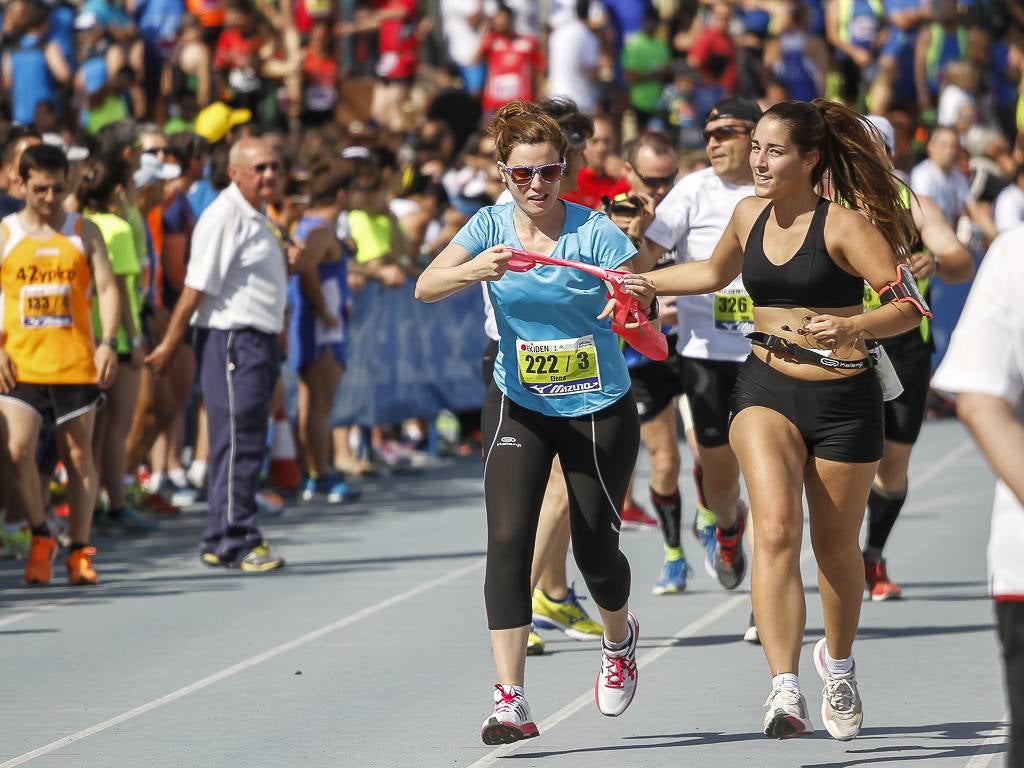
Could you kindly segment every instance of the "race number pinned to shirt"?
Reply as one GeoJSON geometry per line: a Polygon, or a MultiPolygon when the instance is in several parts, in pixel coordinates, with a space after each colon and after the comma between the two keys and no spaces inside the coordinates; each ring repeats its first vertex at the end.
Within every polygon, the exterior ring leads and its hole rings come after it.
{"type": "Polygon", "coordinates": [[[753,302],[745,291],[733,288],[729,288],[718,292],[714,296],[714,326],[716,330],[741,335],[745,335],[754,331],[753,302]]]}
{"type": "Polygon", "coordinates": [[[545,397],[575,394],[601,390],[601,384],[596,345],[592,334],[578,338],[542,341],[528,341],[517,339],[516,346],[519,377],[523,386],[528,392],[545,397]]]}
{"type": "Polygon", "coordinates": [[[22,327],[30,329],[71,327],[73,323],[71,304],[71,286],[66,284],[37,284],[22,286],[20,294],[22,327]]]}

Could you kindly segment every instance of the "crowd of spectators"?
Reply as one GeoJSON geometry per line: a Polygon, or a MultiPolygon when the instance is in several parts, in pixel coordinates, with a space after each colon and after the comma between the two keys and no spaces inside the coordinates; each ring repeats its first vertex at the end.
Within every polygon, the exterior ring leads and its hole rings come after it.
{"type": "MultiPolygon", "coordinates": [[[[142,355],[160,341],[168,313],[182,291],[193,227],[206,208],[227,185],[230,148],[243,137],[259,136],[276,152],[282,173],[267,212],[296,263],[305,244],[295,229],[310,211],[332,216],[346,258],[348,297],[375,281],[387,289],[403,286],[446,245],[469,216],[501,194],[494,143],[483,130],[489,115],[509,100],[567,96],[596,119],[593,137],[567,137],[585,156],[574,201],[595,207],[624,189],[621,144],[644,130],[662,132],[680,149],[681,174],[704,166],[703,119],[712,104],[731,93],[759,100],[764,107],[784,99],[834,98],[890,120],[896,166],[917,192],[933,197],[978,260],[999,231],[1024,221],[1024,2],[1020,0],[634,0],[380,0],[356,3],[343,0],[7,0],[1,5],[0,216],[19,210],[26,194],[17,167],[24,148],[41,142],[63,148],[71,166],[65,208],[113,218],[108,246],[116,275],[131,276],[129,290],[138,300],[142,350],[129,350],[123,367],[138,369],[125,402],[141,401],[132,420],[119,417],[109,427],[133,436],[111,448],[109,478],[125,463],[151,472],[141,497],[165,513],[170,489],[189,501],[205,482],[205,427],[192,402],[196,362],[190,358],[156,380],[143,370],[142,355]],[[171,413],[147,420],[162,402],[171,413]]],[[[430,421],[411,419],[400,425],[378,425],[366,437],[332,423],[330,466],[350,476],[430,461],[423,452],[430,421]]],[[[472,453],[475,423],[466,413],[452,450],[472,453]]],[[[150,529],[152,516],[126,513],[121,525],[150,529]]],[[[331,403],[315,402],[305,418],[329,419],[331,403]]],[[[23,525],[9,506],[3,542],[23,525]]],[[[305,470],[323,462],[304,455],[309,436],[298,435],[305,470]]]]}

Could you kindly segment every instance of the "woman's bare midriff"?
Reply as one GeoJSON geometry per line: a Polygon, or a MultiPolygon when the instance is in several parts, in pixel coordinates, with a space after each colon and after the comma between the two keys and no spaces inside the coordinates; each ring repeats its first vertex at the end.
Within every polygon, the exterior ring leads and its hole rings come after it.
{"type": "MultiPolygon", "coordinates": [[[[861,305],[842,308],[789,308],[757,307],[753,310],[756,331],[778,336],[796,345],[813,349],[828,349],[823,345],[818,344],[811,334],[804,335],[798,332],[812,317],[825,314],[840,317],[854,317],[864,312],[861,305]],[[783,325],[791,330],[784,330],[783,325]]],[[[810,381],[822,381],[864,374],[863,370],[845,370],[827,369],[812,363],[800,361],[753,344],[753,354],[774,369],[794,378],[810,381]]],[[[860,360],[868,356],[863,340],[852,346],[846,346],[835,351],[831,356],[843,360],[860,360]]]]}

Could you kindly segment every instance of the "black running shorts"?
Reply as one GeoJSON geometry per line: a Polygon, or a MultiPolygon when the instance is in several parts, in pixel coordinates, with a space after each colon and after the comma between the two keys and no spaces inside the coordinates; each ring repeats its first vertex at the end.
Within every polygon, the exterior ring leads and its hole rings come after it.
{"type": "Polygon", "coordinates": [[[890,341],[886,340],[883,345],[896,371],[904,390],[898,398],[885,403],[885,440],[913,445],[917,440],[924,420],[930,381],[932,353],[930,345],[922,339],[918,328],[913,330],[890,341]]]}
{"type": "Polygon", "coordinates": [[[752,354],[742,365],[731,400],[733,417],[747,407],[760,406],[776,411],[793,423],[803,437],[808,453],[822,459],[851,463],[871,463],[879,460],[883,452],[883,404],[881,383],[877,374],[869,370],[857,375],[824,381],[804,381],[779,372],[752,354]]]}
{"type": "Polygon", "coordinates": [[[17,403],[31,409],[44,419],[48,419],[59,426],[99,407],[104,399],[104,395],[96,385],[73,384],[69,385],[51,385],[17,382],[13,390],[0,396],[0,398],[17,403]]]}
{"type": "Polygon", "coordinates": [[[630,369],[631,390],[636,403],[641,424],[646,423],[660,414],[679,396],[683,393],[681,359],[672,351],[665,361],[651,361],[630,369]]]}
{"type": "Polygon", "coordinates": [[[683,356],[683,381],[691,412],[697,444],[707,448],[714,448],[727,445],[730,413],[730,398],[742,364],[737,362],[708,360],[683,356]]]}

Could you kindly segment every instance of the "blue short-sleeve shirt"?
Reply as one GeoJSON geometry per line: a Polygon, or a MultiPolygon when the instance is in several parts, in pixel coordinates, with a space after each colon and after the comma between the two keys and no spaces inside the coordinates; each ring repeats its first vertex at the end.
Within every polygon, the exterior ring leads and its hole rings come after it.
{"type": "MultiPolygon", "coordinates": [[[[507,272],[500,280],[486,283],[500,336],[493,381],[514,403],[550,416],[573,417],[595,413],[613,404],[629,391],[630,378],[616,334],[611,329],[610,320],[597,321],[607,301],[607,288],[601,280],[576,269],[541,265],[525,273],[507,272]],[[561,342],[548,348],[544,342],[561,342]]],[[[636,255],[635,245],[602,213],[566,202],[566,223],[551,256],[614,269],[636,255]]],[[[522,249],[513,221],[514,203],[486,207],[477,212],[452,240],[475,256],[486,249],[500,244],[522,249]]]]}

